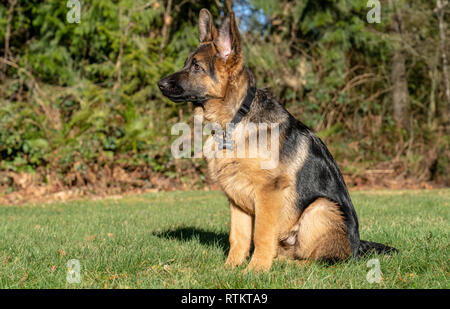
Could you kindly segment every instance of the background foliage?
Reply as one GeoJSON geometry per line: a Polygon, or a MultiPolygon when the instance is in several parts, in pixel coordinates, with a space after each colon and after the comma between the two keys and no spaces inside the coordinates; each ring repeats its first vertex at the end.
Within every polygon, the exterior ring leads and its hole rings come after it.
{"type": "Polygon", "coordinates": [[[437,12],[435,1],[395,1],[395,6],[381,0],[381,24],[370,24],[366,21],[367,1],[329,0],[275,1],[271,0],[221,1],[159,0],[81,1],[81,23],[67,23],[67,1],[52,0],[40,1],[9,0],[0,2],[0,128],[0,191],[7,192],[47,184],[55,190],[81,187],[124,190],[131,187],[152,188],[199,187],[205,184],[203,160],[174,160],[170,152],[171,126],[178,121],[191,122],[192,105],[175,105],[162,96],[156,86],[158,79],[182,67],[186,57],[197,45],[197,16],[201,7],[209,8],[218,23],[233,6],[240,23],[248,66],[254,71],[259,87],[270,87],[274,95],[298,118],[314,129],[324,139],[342,167],[351,185],[380,180],[449,183],[449,103],[446,99],[442,55],[449,52],[448,41],[443,46],[439,30],[439,11],[448,23],[450,5],[437,12]],[[409,106],[401,122],[393,116],[392,77],[393,56],[399,49],[403,53],[409,106]],[[401,33],[391,29],[395,18],[401,21],[401,33]]]}

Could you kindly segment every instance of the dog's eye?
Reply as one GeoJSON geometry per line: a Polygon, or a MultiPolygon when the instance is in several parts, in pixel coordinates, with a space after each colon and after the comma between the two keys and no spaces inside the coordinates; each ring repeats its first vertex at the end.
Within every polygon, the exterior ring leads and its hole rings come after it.
{"type": "Polygon", "coordinates": [[[196,59],[195,58],[192,60],[192,64],[191,67],[193,71],[198,72],[204,69],[198,64],[198,63],[196,59]]]}

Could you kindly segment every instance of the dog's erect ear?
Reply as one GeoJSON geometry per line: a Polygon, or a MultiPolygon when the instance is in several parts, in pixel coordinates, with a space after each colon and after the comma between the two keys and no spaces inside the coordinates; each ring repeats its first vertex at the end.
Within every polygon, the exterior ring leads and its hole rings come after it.
{"type": "Polygon", "coordinates": [[[206,9],[202,9],[199,14],[198,26],[199,34],[199,40],[201,43],[215,40],[217,36],[217,31],[214,25],[212,16],[210,12],[206,9]]]}
{"type": "Polygon", "coordinates": [[[234,13],[230,13],[223,23],[219,31],[219,32],[216,44],[219,51],[220,56],[227,61],[230,56],[239,57],[241,53],[240,34],[236,23],[234,13]]]}

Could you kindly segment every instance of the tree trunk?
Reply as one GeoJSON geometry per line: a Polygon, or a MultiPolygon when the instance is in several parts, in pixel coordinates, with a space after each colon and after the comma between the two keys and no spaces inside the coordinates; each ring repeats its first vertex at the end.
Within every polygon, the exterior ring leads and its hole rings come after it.
{"type": "Polygon", "coordinates": [[[233,12],[233,0],[225,0],[226,11],[225,13],[227,14],[233,12]]]}
{"type": "MultiPolygon", "coordinates": [[[[437,108],[436,97],[435,93],[436,93],[437,84],[439,79],[438,62],[440,62],[433,59],[433,64],[432,68],[430,65],[430,79],[431,83],[430,96],[430,101],[428,111],[428,115],[427,120],[429,127],[435,129],[437,125],[436,112],[437,108]]],[[[439,55],[436,55],[435,58],[439,60],[439,55]]]]}
{"type": "MultiPolygon", "coordinates": [[[[6,31],[5,30],[4,47],[4,60],[9,60],[11,55],[10,54],[9,46],[11,31],[11,26],[14,10],[15,5],[17,4],[17,0],[10,0],[9,3],[10,5],[8,13],[6,31]]],[[[0,80],[3,80],[6,75],[7,65],[1,62],[0,67],[0,80]]]]}
{"type": "MultiPolygon", "coordinates": [[[[396,47],[392,60],[391,67],[392,96],[393,104],[393,117],[397,124],[401,127],[408,130],[410,127],[410,118],[409,114],[410,108],[410,103],[407,80],[405,62],[405,56],[403,48],[402,49],[401,45],[396,47]]],[[[392,0],[388,0],[393,13],[393,21],[391,26],[393,34],[401,36],[402,34],[402,24],[401,17],[396,8],[392,0]]]]}
{"type": "Polygon", "coordinates": [[[445,88],[446,104],[444,104],[444,121],[448,131],[450,131],[450,77],[448,71],[448,63],[446,51],[446,25],[444,17],[445,13],[445,9],[448,4],[448,0],[436,0],[436,10],[438,18],[440,39],[440,50],[442,59],[442,63],[444,83],[445,88]]]}
{"type": "Polygon", "coordinates": [[[164,22],[161,34],[162,38],[160,46],[161,51],[160,56],[160,60],[162,60],[163,54],[164,54],[162,50],[165,48],[168,40],[168,38],[170,27],[172,20],[171,14],[172,6],[172,0],[168,0],[167,3],[165,10],[164,17],[164,22]]]}

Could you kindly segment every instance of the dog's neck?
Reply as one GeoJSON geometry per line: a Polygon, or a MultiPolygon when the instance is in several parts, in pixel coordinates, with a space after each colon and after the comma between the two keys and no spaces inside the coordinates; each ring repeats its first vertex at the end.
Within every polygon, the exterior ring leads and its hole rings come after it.
{"type": "Polygon", "coordinates": [[[245,98],[250,87],[254,87],[255,83],[252,73],[245,67],[239,73],[234,76],[230,77],[225,94],[224,99],[211,99],[205,102],[203,109],[204,109],[204,119],[209,122],[217,123],[223,128],[225,128],[227,123],[230,123],[245,98]]]}

